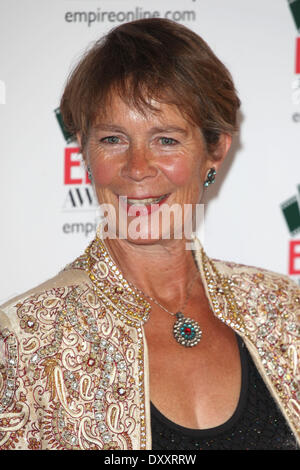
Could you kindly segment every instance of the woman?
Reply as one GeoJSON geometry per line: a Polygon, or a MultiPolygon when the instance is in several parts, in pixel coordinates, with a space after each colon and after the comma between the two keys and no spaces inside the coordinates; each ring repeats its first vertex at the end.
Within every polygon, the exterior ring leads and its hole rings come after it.
{"type": "Polygon", "coordinates": [[[59,449],[295,449],[300,440],[299,374],[296,343],[298,333],[296,323],[300,305],[300,290],[288,278],[256,268],[210,260],[196,239],[193,250],[187,249],[197,208],[205,188],[211,184],[227,154],[236,125],[236,114],[240,104],[229,73],[201,38],[181,25],[161,19],[148,19],[121,25],[93,46],[82,59],[69,78],[61,102],[61,109],[65,125],[78,139],[99,202],[105,210],[106,218],[95,239],[83,254],[53,279],[3,306],[1,317],[3,354],[0,443],[2,448],[59,449]]]}

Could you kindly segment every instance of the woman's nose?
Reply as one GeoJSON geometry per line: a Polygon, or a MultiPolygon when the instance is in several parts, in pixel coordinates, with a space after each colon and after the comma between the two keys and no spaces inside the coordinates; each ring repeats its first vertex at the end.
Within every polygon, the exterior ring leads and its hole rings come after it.
{"type": "Polygon", "coordinates": [[[141,181],[146,178],[156,176],[157,170],[154,164],[150,149],[138,147],[132,147],[128,149],[126,157],[126,161],[122,169],[122,175],[135,181],[141,181]]]}

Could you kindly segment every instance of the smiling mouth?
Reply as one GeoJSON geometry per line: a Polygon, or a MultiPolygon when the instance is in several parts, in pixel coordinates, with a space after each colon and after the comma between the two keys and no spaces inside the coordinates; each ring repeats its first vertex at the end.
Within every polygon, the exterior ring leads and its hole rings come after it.
{"type": "Polygon", "coordinates": [[[159,196],[153,197],[139,198],[135,198],[124,196],[118,196],[121,203],[126,209],[127,213],[134,216],[145,215],[149,215],[158,210],[161,206],[167,200],[170,195],[170,193],[159,196]],[[135,210],[136,207],[137,212],[134,214],[132,214],[132,210],[135,210]]]}
{"type": "Polygon", "coordinates": [[[131,206],[136,205],[143,205],[147,206],[153,204],[159,204],[169,196],[169,194],[164,194],[164,195],[157,197],[151,197],[140,199],[131,198],[127,198],[127,204],[131,206]]]}

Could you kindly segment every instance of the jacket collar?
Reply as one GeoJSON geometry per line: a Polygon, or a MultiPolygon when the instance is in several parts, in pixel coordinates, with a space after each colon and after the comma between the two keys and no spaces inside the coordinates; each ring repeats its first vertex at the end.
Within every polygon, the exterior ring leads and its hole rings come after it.
{"type": "MultiPolygon", "coordinates": [[[[127,281],[121,271],[112,258],[106,246],[104,241],[97,236],[88,247],[83,255],[78,258],[71,264],[66,267],[66,269],[84,269],[88,274],[94,290],[108,308],[116,315],[130,325],[135,326],[140,326],[148,320],[151,309],[151,305],[147,300],[141,291],[127,281]]],[[[230,278],[220,274],[214,263],[205,253],[200,241],[195,237],[192,244],[194,244],[193,251],[194,255],[211,309],[215,316],[238,332],[244,335],[246,334],[243,317],[240,313],[232,291],[233,284],[230,278]]]]}

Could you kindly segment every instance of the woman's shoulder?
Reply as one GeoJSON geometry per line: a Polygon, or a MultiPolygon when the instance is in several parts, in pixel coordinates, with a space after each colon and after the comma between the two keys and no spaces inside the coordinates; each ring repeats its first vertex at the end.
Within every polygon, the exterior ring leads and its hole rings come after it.
{"type": "Polygon", "coordinates": [[[0,306],[0,329],[12,326],[15,330],[16,323],[19,324],[21,319],[29,324],[28,330],[34,321],[33,317],[42,316],[47,311],[58,312],[70,292],[75,289],[88,287],[89,283],[89,278],[87,273],[81,269],[74,269],[74,265],[69,265],[53,277],[34,287],[8,300],[0,306]]]}
{"type": "Polygon", "coordinates": [[[281,274],[265,269],[232,262],[216,260],[211,260],[215,270],[218,273],[219,285],[228,287],[230,296],[235,299],[236,304],[239,311],[243,312],[243,316],[252,320],[255,318],[260,322],[268,317],[277,318],[282,322],[289,324],[289,328],[294,328],[295,333],[298,329],[297,325],[300,318],[300,288],[298,284],[286,275],[281,274]]]}
{"type": "Polygon", "coordinates": [[[285,290],[291,290],[300,296],[300,286],[293,280],[289,276],[267,269],[250,265],[247,265],[230,261],[225,261],[214,259],[212,261],[221,275],[229,278],[237,284],[241,284],[244,287],[254,285],[258,288],[263,288],[268,286],[273,289],[277,287],[280,287],[285,290]]]}

